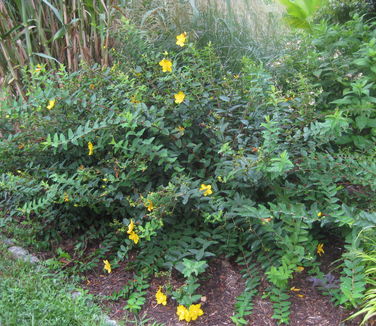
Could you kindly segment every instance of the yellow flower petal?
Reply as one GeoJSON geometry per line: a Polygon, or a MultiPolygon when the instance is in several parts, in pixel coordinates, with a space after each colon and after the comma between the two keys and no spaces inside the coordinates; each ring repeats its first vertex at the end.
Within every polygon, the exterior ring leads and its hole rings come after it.
{"type": "Polygon", "coordinates": [[[175,101],[176,104],[180,104],[184,101],[185,97],[185,96],[184,92],[180,91],[174,95],[175,101]]]}
{"type": "Polygon", "coordinates": [[[152,201],[149,199],[148,199],[145,204],[145,206],[150,213],[152,210],[154,210],[154,206],[152,201]]]}
{"type": "Polygon", "coordinates": [[[191,319],[188,309],[185,306],[181,305],[179,305],[176,312],[179,318],[179,320],[184,320],[188,322],[192,320],[191,319]]]}
{"type": "Polygon", "coordinates": [[[194,304],[189,307],[189,315],[192,321],[196,320],[200,315],[201,317],[204,313],[202,309],[201,308],[201,304],[194,304]]]}
{"type": "Polygon", "coordinates": [[[132,219],[131,220],[131,221],[129,225],[128,224],[128,229],[127,233],[130,234],[133,232],[135,224],[134,223],[132,219]]]}
{"type": "Polygon", "coordinates": [[[103,260],[104,265],[104,269],[109,273],[111,273],[112,269],[111,270],[111,265],[108,260],[103,260]]]}
{"type": "Polygon", "coordinates": [[[160,61],[159,64],[162,68],[162,71],[165,72],[172,72],[172,63],[171,61],[167,59],[164,59],[160,61]]]}
{"type": "Polygon", "coordinates": [[[188,33],[184,32],[176,36],[176,44],[181,47],[184,47],[186,42],[187,34],[188,33]]]}
{"type": "Polygon", "coordinates": [[[304,267],[302,266],[298,266],[297,269],[298,272],[302,272],[304,269],[304,267]]]}
{"type": "Polygon", "coordinates": [[[129,235],[129,239],[132,240],[136,245],[139,241],[139,237],[135,232],[131,232],[129,235]]]}
{"type": "Polygon", "coordinates": [[[155,295],[157,303],[157,304],[161,304],[165,306],[167,305],[167,296],[161,291],[161,287],[159,287],[159,288],[155,295]]]}
{"type": "Polygon", "coordinates": [[[200,191],[204,191],[203,195],[206,196],[211,195],[213,193],[211,185],[209,185],[201,184],[200,189],[200,191]]]}
{"type": "Polygon", "coordinates": [[[55,106],[56,100],[54,99],[50,100],[49,101],[49,102],[47,106],[47,109],[50,110],[55,106]]]}
{"type": "Polygon", "coordinates": [[[89,153],[88,154],[89,156],[93,155],[94,146],[93,145],[91,142],[88,142],[88,147],[89,153]]]}
{"type": "Polygon", "coordinates": [[[319,256],[323,256],[321,255],[325,253],[325,252],[323,248],[324,246],[324,244],[323,243],[319,243],[317,246],[317,247],[316,251],[319,256]]]}

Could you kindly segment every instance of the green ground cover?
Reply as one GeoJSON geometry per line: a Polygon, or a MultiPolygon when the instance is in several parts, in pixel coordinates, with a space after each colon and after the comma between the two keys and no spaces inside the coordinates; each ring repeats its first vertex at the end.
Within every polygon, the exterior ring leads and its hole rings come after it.
{"type": "Polygon", "coordinates": [[[76,289],[74,283],[65,276],[58,273],[52,273],[45,268],[40,266],[36,266],[21,260],[14,260],[4,247],[1,244],[0,249],[1,258],[0,263],[0,325],[8,326],[25,325],[47,325],[65,326],[80,325],[105,325],[100,308],[90,303],[93,297],[85,293],[73,300],[71,294],[76,289]]]}

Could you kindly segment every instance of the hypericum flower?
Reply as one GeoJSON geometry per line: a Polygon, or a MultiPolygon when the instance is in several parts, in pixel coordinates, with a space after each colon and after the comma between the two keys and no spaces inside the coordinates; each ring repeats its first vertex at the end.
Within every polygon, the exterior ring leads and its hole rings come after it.
{"type": "Polygon", "coordinates": [[[185,96],[184,92],[180,91],[174,95],[175,101],[176,104],[180,104],[184,101],[185,97],[185,96]]]}
{"type": "Polygon", "coordinates": [[[157,304],[161,304],[165,306],[167,305],[167,296],[161,291],[161,287],[159,287],[159,288],[155,295],[157,303],[157,304]]]}
{"type": "Polygon", "coordinates": [[[64,193],[64,201],[67,202],[69,201],[69,197],[67,193],[64,193]]]}
{"type": "Polygon", "coordinates": [[[131,95],[130,102],[135,104],[140,103],[139,99],[138,101],[135,95],[133,95],[132,97],[131,95]]]}
{"type": "Polygon", "coordinates": [[[88,142],[88,147],[89,153],[88,154],[89,156],[93,155],[94,147],[92,143],[90,142],[88,142]]]}
{"type": "Polygon", "coordinates": [[[135,232],[131,232],[129,235],[129,239],[132,240],[136,245],[139,241],[139,237],[135,232]]]}
{"type": "Polygon", "coordinates": [[[103,260],[104,265],[104,269],[109,273],[111,273],[112,269],[111,270],[111,265],[108,260],[103,260]]]}
{"type": "Polygon", "coordinates": [[[160,61],[159,64],[162,68],[162,71],[165,72],[172,72],[172,63],[171,61],[167,59],[164,59],[160,61]]]}
{"type": "Polygon", "coordinates": [[[130,234],[134,231],[134,226],[135,226],[133,221],[131,218],[131,221],[129,225],[128,224],[128,229],[127,233],[130,234]]]}
{"type": "Polygon", "coordinates": [[[40,72],[42,68],[43,67],[39,64],[38,64],[35,69],[35,72],[40,72]]]}
{"type": "Polygon", "coordinates": [[[319,256],[320,256],[325,253],[323,248],[324,246],[324,244],[323,243],[319,243],[317,246],[317,250],[316,251],[319,256]]]}
{"type": "Polygon", "coordinates": [[[188,310],[185,306],[181,305],[179,305],[176,312],[179,318],[179,320],[184,320],[188,322],[192,319],[191,318],[188,310]]]}
{"type": "Polygon", "coordinates": [[[56,100],[54,99],[50,100],[49,101],[49,102],[47,106],[47,109],[50,110],[55,106],[56,100]]]}
{"type": "Polygon", "coordinates": [[[149,199],[148,198],[145,204],[145,206],[150,213],[154,208],[153,202],[149,199]]]}
{"type": "Polygon", "coordinates": [[[180,47],[184,47],[187,39],[187,33],[185,32],[182,33],[176,36],[176,44],[180,46],[180,47]]]}
{"type": "Polygon", "coordinates": [[[317,215],[319,217],[321,217],[323,215],[322,212],[318,212],[317,215]]]}
{"type": "Polygon", "coordinates": [[[295,269],[299,272],[301,272],[305,269],[304,268],[303,266],[299,266],[295,269]]]}
{"type": "Polygon", "coordinates": [[[205,196],[211,195],[213,193],[212,190],[212,189],[211,185],[209,185],[201,184],[200,189],[200,191],[204,191],[203,195],[204,193],[204,197],[205,196]]]}
{"type": "Polygon", "coordinates": [[[204,313],[202,309],[201,308],[201,304],[194,304],[189,307],[189,316],[193,321],[197,319],[198,317],[203,315],[204,313]]]}

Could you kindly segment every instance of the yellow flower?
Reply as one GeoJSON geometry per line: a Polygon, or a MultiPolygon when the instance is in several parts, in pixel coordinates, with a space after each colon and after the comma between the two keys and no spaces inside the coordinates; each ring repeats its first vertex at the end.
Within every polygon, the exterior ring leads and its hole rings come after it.
{"type": "Polygon", "coordinates": [[[323,215],[322,212],[318,212],[317,215],[319,217],[321,217],[323,215]]]}
{"type": "Polygon", "coordinates": [[[48,103],[47,109],[50,110],[55,106],[56,101],[54,98],[53,100],[49,100],[49,105],[48,103]]]}
{"type": "Polygon", "coordinates": [[[161,291],[161,287],[159,287],[159,288],[155,295],[157,302],[157,304],[161,304],[165,306],[167,305],[167,296],[161,291]]]}
{"type": "Polygon", "coordinates": [[[181,104],[184,100],[185,99],[185,95],[184,92],[180,91],[178,93],[174,95],[175,99],[175,103],[177,104],[181,104]]]}
{"type": "Polygon", "coordinates": [[[178,126],[176,129],[180,132],[184,134],[185,128],[181,126],[178,126]]]}
{"type": "Polygon", "coordinates": [[[300,291],[300,289],[293,286],[293,287],[290,288],[291,291],[298,292],[300,291]]]}
{"type": "Polygon", "coordinates": [[[136,233],[132,231],[129,235],[129,239],[132,240],[136,245],[139,241],[139,237],[136,233]]]}
{"type": "Polygon", "coordinates": [[[88,146],[89,152],[88,154],[89,156],[93,155],[94,147],[92,143],[90,142],[88,142],[88,146]]]}
{"type": "Polygon", "coordinates": [[[172,72],[172,63],[171,61],[167,59],[164,59],[160,61],[159,64],[162,68],[162,71],[165,72],[172,72]]]}
{"type": "Polygon", "coordinates": [[[302,272],[304,269],[304,267],[302,266],[298,266],[297,269],[298,272],[302,272]]]}
{"type": "Polygon", "coordinates": [[[64,201],[67,202],[69,201],[69,197],[67,193],[64,193],[64,201]]]}
{"type": "Polygon", "coordinates": [[[176,36],[176,44],[180,46],[180,47],[184,47],[185,45],[185,43],[187,39],[186,40],[187,36],[187,33],[185,32],[182,33],[176,36]]]}
{"type": "Polygon", "coordinates": [[[94,84],[90,84],[89,87],[92,91],[95,87],[95,85],[94,84]]]}
{"type": "Polygon", "coordinates": [[[111,270],[111,265],[108,260],[103,260],[104,265],[104,269],[109,273],[111,273],[112,269],[111,270]]]}
{"type": "Polygon", "coordinates": [[[130,102],[135,104],[140,103],[139,99],[138,101],[135,95],[133,95],[132,97],[131,95],[130,102]]]}
{"type": "Polygon", "coordinates": [[[129,225],[128,224],[128,229],[127,233],[130,234],[134,231],[134,226],[135,226],[133,221],[131,218],[131,221],[129,225]]]}
{"type": "Polygon", "coordinates": [[[40,72],[42,68],[42,66],[38,64],[35,69],[35,72],[40,72]]]}
{"type": "Polygon", "coordinates": [[[202,309],[201,308],[201,304],[194,304],[189,307],[189,315],[192,321],[196,320],[200,315],[201,317],[204,313],[202,309]]]}
{"type": "Polygon", "coordinates": [[[324,244],[323,243],[319,243],[317,246],[317,250],[316,251],[319,256],[320,256],[324,253],[325,253],[323,248],[324,246],[324,244]]]}
{"type": "Polygon", "coordinates": [[[211,195],[213,193],[212,190],[212,189],[211,185],[209,185],[201,184],[200,189],[200,191],[204,191],[203,195],[204,193],[204,197],[205,196],[211,195]]]}
{"type": "Polygon", "coordinates": [[[184,320],[188,322],[192,319],[191,318],[188,310],[185,306],[181,305],[179,305],[176,312],[179,318],[179,320],[184,320]]]}
{"type": "Polygon", "coordinates": [[[149,198],[146,202],[145,206],[150,213],[154,208],[153,202],[152,202],[149,198]]]}

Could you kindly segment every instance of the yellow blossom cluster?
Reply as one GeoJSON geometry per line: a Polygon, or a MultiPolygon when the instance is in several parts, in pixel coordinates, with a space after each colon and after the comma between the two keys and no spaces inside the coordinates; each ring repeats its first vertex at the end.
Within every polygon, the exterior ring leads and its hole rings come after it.
{"type": "Polygon", "coordinates": [[[130,235],[128,236],[130,240],[132,240],[136,245],[139,241],[139,237],[134,231],[135,224],[134,223],[132,219],[129,225],[128,224],[128,229],[127,233],[130,235]]]}
{"type": "MultiPolygon", "coordinates": [[[[172,72],[172,70],[173,64],[171,60],[164,58],[159,62],[159,64],[162,68],[162,72],[172,72]]],[[[176,36],[176,44],[180,46],[180,47],[184,47],[186,45],[187,39],[187,34],[188,33],[184,32],[176,36]]],[[[174,95],[175,101],[176,104],[180,104],[183,103],[186,95],[183,91],[180,91],[174,95]]],[[[165,51],[165,55],[168,55],[167,51],[166,53],[165,51]]]]}
{"type": "Polygon", "coordinates": [[[179,318],[179,320],[184,320],[188,322],[193,321],[195,321],[198,317],[203,315],[204,313],[202,309],[201,308],[201,304],[192,304],[188,309],[184,306],[183,305],[179,305],[176,312],[179,318]]]}
{"type": "MultiPolygon", "coordinates": [[[[179,318],[179,320],[184,320],[187,322],[198,320],[196,319],[204,314],[204,313],[202,309],[201,308],[201,304],[193,304],[188,307],[187,309],[184,305],[179,305],[176,312],[179,318]]],[[[156,292],[155,296],[157,303],[166,306],[167,304],[167,295],[162,292],[162,288],[160,287],[159,287],[157,292],[156,292]]]]}

